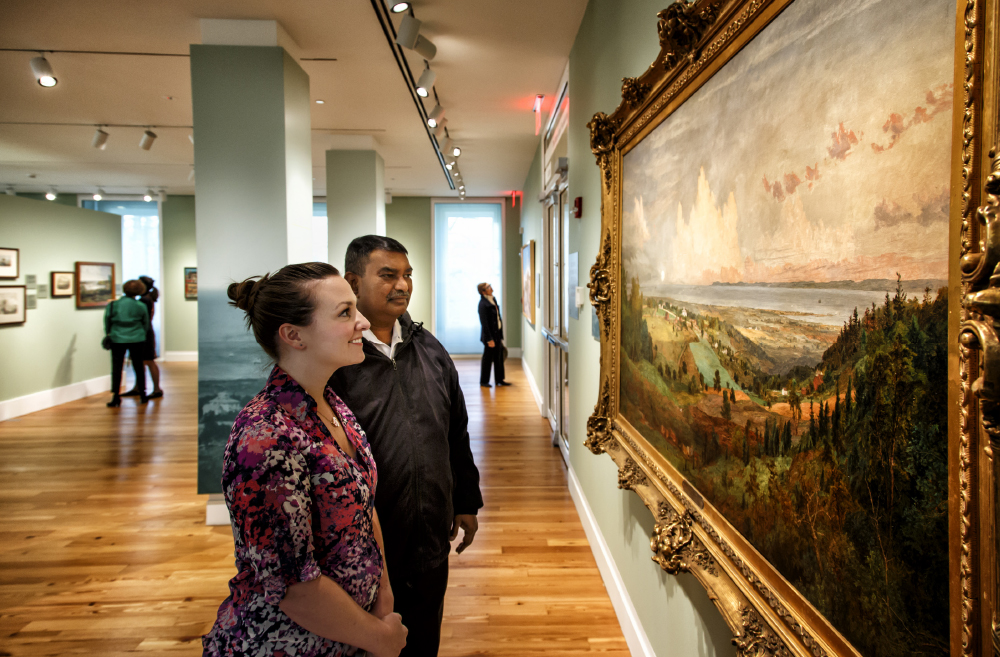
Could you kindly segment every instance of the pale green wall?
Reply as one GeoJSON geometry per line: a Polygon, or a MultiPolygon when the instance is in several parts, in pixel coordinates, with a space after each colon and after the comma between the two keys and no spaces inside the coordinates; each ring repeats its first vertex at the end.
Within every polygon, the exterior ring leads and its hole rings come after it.
{"type": "Polygon", "coordinates": [[[410,263],[413,268],[413,292],[408,309],[413,320],[423,322],[429,329],[432,321],[432,238],[433,234],[432,221],[432,203],[430,197],[403,197],[393,196],[392,203],[385,205],[386,223],[386,235],[400,242],[407,250],[410,263]]]}
{"type": "MultiPolygon", "coordinates": [[[[536,288],[542,261],[541,242],[543,219],[543,206],[538,200],[541,190],[540,169],[541,155],[539,147],[536,153],[524,185],[524,204],[520,217],[523,234],[519,236],[521,245],[528,244],[531,240],[535,241],[536,288]]],[[[544,388],[544,370],[545,362],[544,339],[541,333],[541,309],[538,305],[540,290],[535,289],[535,325],[530,324],[528,320],[521,314],[522,346],[522,356],[524,365],[528,367],[540,391],[544,388]]],[[[520,270],[518,274],[517,289],[520,289],[520,270]]],[[[520,260],[516,262],[520,268],[520,260]]]]}
{"type": "MultiPolygon", "coordinates": [[[[649,539],[655,522],[636,494],[617,489],[617,467],[607,455],[595,456],[584,447],[586,421],[595,406],[598,391],[600,346],[591,336],[592,307],[587,303],[579,320],[569,320],[571,392],[570,460],[654,650],[658,656],[735,655],[731,632],[701,586],[689,574],[678,577],[665,574],[650,558],[649,539]]],[[[596,112],[611,113],[620,102],[621,78],[642,74],[659,52],[655,17],[665,4],[662,0],[590,0],[570,56],[569,198],[583,197],[583,219],[570,221],[569,249],[578,252],[581,284],[585,284],[591,264],[595,261],[600,237],[600,177],[590,147],[587,123],[596,112]]],[[[524,239],[540,239],[541,207],[530,199],[537,199],[538,177],[537,160],[525,184],[524,239]]],[[[525,340],[526,360],[536,377],[542,377],[541,339],[525,340]]],[[[526,326],[526,338],[534,330],[526,326]]]]}
{"type": "Polygon", "coordinates": [[[184,267],[197,267],[197,252],[194,196],[176,196],[170,195],[162,206],[163,271],[164,280],[158,284],[162,292],[161,305],[164,323],[164,351],[198,351],[197,329],[197,300],[185,300],[183,272],[184,267]]]}
{"type": "Polygon", "coordinates": [[[503,312],[504,324],[504,339],[508,349],[521,348],[521,322],[517,319],[522,316],[521,310],[520,287],[520,261],[519,257],[520,239],[519,230],[521,219],[521,205],[514,206],[509,196],[505,201],[505,259],[503,312]]]}
{"type": "MultiPolygon", "coordinates": [[[[100,345],[103,335],[103,308],[76,309],[74,298],[38,299],[36,310],[27,310],[27,322],[22,325],[0,327],[0,360],[4,376],[0,377],[0,400],[6,400],[110,374],[110,358],[100,345]]],[[[77,261],[112,262],[116,264],[116,284],[121,284],[121,218],[117,215],[87,210],[63,204],[0,194],[0,246],[20,249],[20,279],[0,281],[0,285],[23,285],[26,273],[35,275],[39,284],[50,285],[50,271],[73,271],[77,261]]]]}
{"type": "Polygon", "coordinates": [[[347,248],[353,239],[366,235],[387,235],[384,180],[384,160],[375,150],[327,150],[326,155],[326,185],[328,228],[328,254],[330,263],[343,272],[347,248]]]}

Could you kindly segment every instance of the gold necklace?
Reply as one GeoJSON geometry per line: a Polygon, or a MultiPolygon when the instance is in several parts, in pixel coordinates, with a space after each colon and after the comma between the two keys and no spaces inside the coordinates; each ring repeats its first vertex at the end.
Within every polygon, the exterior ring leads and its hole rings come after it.
{"type": "Polygon", "coordinates": [[[321,414],[317,406],[317,414],[323,419],[328,420],[335,427],[339,427],[341,426],[335,415],[332,411],[329,418],[325,417],[322,413],[321,414]]]}

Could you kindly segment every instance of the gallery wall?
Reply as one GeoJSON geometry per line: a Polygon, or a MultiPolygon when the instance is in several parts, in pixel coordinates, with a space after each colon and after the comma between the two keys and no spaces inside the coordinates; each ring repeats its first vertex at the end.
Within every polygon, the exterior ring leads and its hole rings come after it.
{"type": "MultiPolygon", "coordinates": [[[[599,378],[600,344],[591,338],[592,307],[587,303],[576,320],[570,319],[570,462],[636,613],[638,623],[650,643],[646,648],[661,657],[678,656],[733,655],[732,635],[703,588],[689,575],[673,576],[665,574],[650,558],[649,540],[654,526],[653,518],[635,493],[618,489],[616,464],[606,456],[595,456],[584,446],[586,423],[596,403],[599,378]]],[[[596,112],[611,113],[621,101],[621,78],[637,76],[647,69],[660,50],[656,30],[656,13],[664,8],[662,0],[590,0],[570,56],[569,198],[582,197],[583,218],[570,220],[569,252],[579,252],[580,285],[585,285],[599,246],[601,180],[591,151],[587,124],[596,112]]],[[[524,185],[526,205],[522,216],[523,240],[535,239],[540,246],[542,218],[541,206],[537,201],[540,183],[538,154],[524,185]]],[[[544,347],[540,331],[523,320],[525,362],[541,387],[544,383],[544,347]]],[[[536,267],[542,260],[536,253],[536,267]]]]}
{"type": "MultiPolygon", "coordinates": [[[[36,309],[28,310],[25,325],[0,326],[0,347],[4,376],[0,377],[0,402],[31,394],[92,380],[110,374],[109,354],[100,345],[103,335],[103,308],[77,309],[73,298],[38,299],[36,309]]],[[[116,215],[82,209],[64,204],[0,194],[0,247],[20,249],[20,277],[16,280],[1,280],[0,285],[25,285],[25,275],[36,275],[38,284],[50,285],[50,271],[72,271],[77,261],[114,262],[119,286],[122,262],[121,219],[116,215]]]]}
{"type": "Polygon", "coordinates": [[[198,348],[197,331],[197,300],[184,298],[184,267],[197,267],[197,249],[195,229],[195,208],[194,195],[178,196],[170,195],[162,205],[162,218],[163,281],[157,283],[162,292],[161,307],[164,322],[163,351],[160,355],[169,358],[168,352],[196,353],[198,348]]]}

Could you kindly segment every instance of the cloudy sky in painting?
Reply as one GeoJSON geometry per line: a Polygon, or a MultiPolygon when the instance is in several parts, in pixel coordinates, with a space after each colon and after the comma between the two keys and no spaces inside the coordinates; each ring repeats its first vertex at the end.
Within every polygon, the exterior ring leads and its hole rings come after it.
{"type": "Polygon", "coordinates": [[[717,281],[765,282],[881,278],[947,278],[947,222],[952,110],[954,3],[948,0],[797,0],[682,106],[624,158],[623,255],[627,269],[645,282],[707,284],[717,281]]]}

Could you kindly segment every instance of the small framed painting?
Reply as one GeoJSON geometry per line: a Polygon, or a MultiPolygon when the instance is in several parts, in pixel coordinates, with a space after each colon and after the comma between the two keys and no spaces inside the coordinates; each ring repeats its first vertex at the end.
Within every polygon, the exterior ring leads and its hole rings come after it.
{"type": "Polygon", "coordinates": [[[184,267],[184,293],[185,299],[197,299],[198,288],[197,275],[197,267],[184,267]]]}
{"type": "Polygon", "coordinates": [[[19,249],[13,248],[6,248],[0,247],[0,279],[17,279],[19,276],[19,249]]]}
{"type": "Polygon", "coordinates": [[[7,325],[11,325],[24,324],[26,320],[26,303],[27,301],[26,286],[0,286],[0,326],[7,325]]]}
{"type": "Polygon", "coordinates": [[[529,323],[535,325],[535,290],[534,286],[535,274],[535,241],[531,240],[526,244],[522,245],[521,249],[522,313],[529,323]]]}
{"type": "Polygon", "coordinates": [[[87,262],[77,262],[75,267],[76,289],[76,308],[103,307],[115,299],[115,263],[87,262]]]}
{"type": "Polygon", "coordinates": [[[53,271],[50,276],[51,288],[51,298],[67,298],[75,296],[75,273],[71,271],[53,271]]]}

